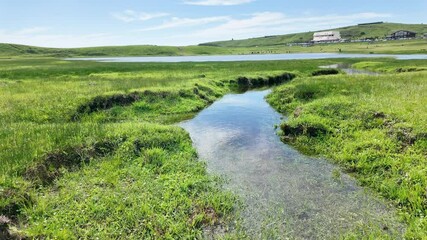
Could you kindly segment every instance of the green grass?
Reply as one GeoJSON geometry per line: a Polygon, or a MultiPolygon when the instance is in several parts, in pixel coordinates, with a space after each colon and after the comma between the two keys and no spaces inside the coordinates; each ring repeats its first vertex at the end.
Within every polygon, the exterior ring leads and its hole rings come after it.
{"type": "Polygon", "coordinates": [[[75,48],[47,48],[14,44],[0,44],[0,55],[5,58],[15,56],[40,56],[63,57],[83,56],[87,57],[94,56],[177,56],[200,55],[206,55],[219,54],[217,55],[231,54],[232,51],[225,49],[221,49],[214,47],[184,46],[180,47],[166,46],[142,45],[128,46],[113,46],[97,47],[75,48]]]}
{"type": "MultiPolygon", "coordinates": [[[[406,239],[422,239],[427,233],[427,167],[427,94],[427,72],[392,73],[379,76],[347,76],[341,75],[300,78],[275,89],[268,99],[275,108],[282,112],[290,115],[289,120],[281,124],[282,140],[309,154],[320,154],[333,161],[357,178],[361,184],[376,190],[380,195],[391,200],[401,211],[403,217],[408,224],[406,239]]],[[[414,66],[426,67],[425,61],[409,61],[382,60],[378,61],[356,63],[355,66],[368,66],[372,70],[393,69],[398,66],[402,68],[414,66]]]]}
{"type": "Polygon", "coordinates": [[[0,159],[0,215],[4,215],[13,222],[8,226],[13,235],[34,238],[138,238],[201,238],[205,229],[215,228],[219,225],[226,229],[233,223],[236,214],[237,198],[221,187],[221,180],[207,174],[203,161],[197,157],[188,134],[178,127],[170,125],[192,116],[224,94],[252,84],[259,84],[270,76],[279,76],[288,70],[297,73],[316,70],[318,64],[332,64],[328,60],[301,62],[183,63],[166,64],[154,63],[122,63],[70,62],[52,58],[28,59],[0,59],[0,159]],[[247,77],[244,83],[237,81],[242,75],[247,77]]]}
{"type": "Polygon", "coordinates": [[[33,200],[37,203],[34,207],[25,209],[24,213],[28,218],[26,233],[30,236],[47,236],[64,239],[91,238],[111,239],[122,238],[140,239],[145,238],[199,238],[204,235],[201,226],[207,226],[221,223],[221,218],[230,214],[234,208],[233,198],[230,194],[220,192],[213,179],[207,176],[204,164],[198,160],[187,133],[177,127],[164,127],[156,125],[127,123],[104,126],[113,138],[127,138],[113,154],[99,159],[93,159],[78,171],[64,173],[55,183],[55,190],[48,188],[41,188],[33,200]]]}
{"type": "MultiPolygon", "coordinates": [[[[344,148],[361,154],[368,159],[384,155],[386,160],[380,161],[406,172],[399,186],[393,184],[398,178],[394,175],[389,179],[377,174],[383,166],[365,162],[356,172],[363,184],[370,186],[394,201],[404,212],[410,227],[409,236],[420,236],[425,223],[421,216],[425,210],[420,195],[425,184],[423,173],[425,164],[419,156],[426,148],[425,142],[417,140],[402,153],[392,149],[406,133],[416,137],[425,132],[425,115],[424,72],[399,73],[377,77],[347,77],[343,75],[311,77],[320,65],[328,65],[341,62],[375,70],[380,68],[425,67],[423,61],[400,61],[389,59],[370,59],[369,61],[353,59],[207,63],[103,63],[79,61],[70,62],[54,58],[14,58],[0,60],[0,164],[0,215],[5,215],[13,221],[9,226],[12,234],[34,238],[113,238],[202,238],[206,229],[225,228],[228,238],[240,238],[246,234],[229,232],[234,224],[240,225],[237,214],[238,198],[222,188],[222,180],[208,174],[202,159],[198,159],[188,134],[172,124],[191,117],[226,93],[247,89],[249,85],[258,86],[286,72],[296,74],[299,78],[277,89],[270,99],[278,109],[290,111],[302,104],[307,104],[293,126],[302,123],[312,123],[318,129],[323,129],[317,137],[298,136],[301,142],[308,141],[312,144],[305,150],[319,150],[345,139],[346,135],[334,142],[324,135],[340,128],[339,118],[347,119],[343,129],[356,129],[373,110],[385,113],[386,119],[374,119],[367,123],[369,130],[351,136],[344,148]],[[393,131],[389,137],[387,127],[375,128],[389,120],[393,122],[393,131]],[[318,115],[315,109],[322,109],[330,115],[318,115]],[[289,98],[288,94],[297,91],[296,98],[289,98]],[[408,103],[399,106],[403,99],[408,103]]],[[[331,159],[338,159],[333,153],[342,147],[328,148],[331,159]]]]}

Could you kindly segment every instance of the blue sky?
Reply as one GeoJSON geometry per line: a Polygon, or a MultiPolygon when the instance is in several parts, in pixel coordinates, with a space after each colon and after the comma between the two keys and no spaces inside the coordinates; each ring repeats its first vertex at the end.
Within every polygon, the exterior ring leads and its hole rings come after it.
{"type": "Polygon", "coordinates": [[[0,42],[17,43],[39,46],[58,47],[68,47],[151,44],[156,45],[191,45],[209,41],[235,39],[309,31],[351,25],[364,22],[380,21],[410,23],[427,23],[427,0],[361,0],[355,1],[333,0],[172,0],[32,0],[0,0],[0,42]]]}

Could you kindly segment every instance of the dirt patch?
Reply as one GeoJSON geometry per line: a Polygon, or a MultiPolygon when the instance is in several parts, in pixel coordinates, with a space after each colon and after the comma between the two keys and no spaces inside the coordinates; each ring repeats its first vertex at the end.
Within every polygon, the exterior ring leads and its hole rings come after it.
{"type": "Polygon", "coordinates": [[[340,73],[341,72],[337,69],[332,69],[332,68],[330,69],[323,69],[317,70],[313,72],[312,71],[312,76],[316,76],[329,75],[335,75],[340,73]]]}
{"type": "Polygon", "coordinates": [[[191,215],[189,219],[189,222],[197,226],[197,227],[206,226],[213,226],[221,224],[219,215],[216,212],[214,208],[210,207],[205,207],[203,208],[197,207],[191,215]]]}
{"type": "Polygon", "coordinates": [[[399,68],[395,69],[395,72],[398,73],[410,72],[414,72],[427,71],[427,68],[421,67],[409,67],[405,68],[399,68]]]}
{"type": "Polygon", "coordinates": [[[76,113],[72,115],[71,120],[74,121],[78,121],[82,115],[113,108],[115,106],[127,106],[132,104],[140,100],[144,97],[153,97],[164,98],[168,97],[172,93],[164,91],[155,92],[153,91],[147,90],[142,92],[134,92],[126,94],[117,94],[105,96],[98,96],[94,98],[88,102],[81,105],[77,108],[76,113]]]}
{"type": "Polygon", "coordinates": [[[427,139],[427,133],[421,133],[417,134],[413,133],[413,129],[409,127],[396,127],[392,126],[387,133],[391,138],[395,139],[399,142],[400,142],[403,149],[410,146],[415,144],[416,141],[423,139],[427,139]]]}
{"type": "Polygon", "coordinates": [[[11,221],[11,220],[4,216],[0,215],[0,239],[11,239],[11,236],[9,232],[9,225],[11,221]]]}
{"type": "Polygon", "coordinates": [[[324,135],[330,132],[327,128],[321,125],[312,125],[300,123],[295,126],[292,126],[286,123],[285,123],[281,125],[281,129],[283,132],[283,137],[281,137],[285,140],[291,140],[298,136],[303,135],[311,137],[317,137],[323,135],[324,135]]]}
{"type": "Polygon", "coordinates": [[[211,102],[212,104],[214,100],[210,98],[209,99],[209,94],[210,95],[214,94],[213,90],[207,87],[199,85],[200,84],[195,84],[195,86],[193,89],[193,93],[201,99],[205,101],[210,104],[211,102]]]}
{"type": "Polygon", "coordinates": [[[27,169],[24,174],[24,178],[33,182],[44,186],[53,183],[55,179],[59,178],[62,174],[61,169],[66,168],[69,172],[79,168],[84,164],[95,158],[103,157],[115,151],[123,140],[103,140],[90,145],[86,145],[74,146],[59,150],[49,153],[42,157],[41,161],[37,161],[37,164],[27,169]]]}
{"type": "Polygon", "coordinates": [[[15,240],[27,239],[26,237],[20,236],[10,231],[10,227],[13,223],[12,222],[8,217],[1,215],[0,216],[0,239],[15,240]]]}
{"type": "Polygon", "coordinates": [[[297,107],[294,111],[293,113],[294,117],[295,118],[299,117],[303,112],[303,108],[301,107],[297,107]]]}
{"type": "Polygon", "coordinates": [[[1,189],[0,194],[0,239],[25,239],[25,236],[20,236],[14,232],[10,231],[11,227],[16,226],[18,222],[18,217],[22,208],[28,205],[33,204],[31,198],[24,190],[20,190],[11,188],[1,189]]]}
{"type": "Polygon", "coordinates": [[[21,208],[28,204],[31,204],[32,201],[30,196],[24,191],[26,190],[20,190],[12,188],[5,188],[7,189],[2,189],[0,192],[1,205],[0,206],[0,215],[5,217],[9,219],[11,222],[15,222],[18,220],[18,216],[20,213],[21,208]]]}
{"type": "Polygon", "coordinates": [[[296,76],[295,74],[291,73],[283,73],[283,74],[276,76],[270,76],[265,78],[259,77],[257,78],[239,77],[235,80],[231,80],[230,83],[236,83],[239,88],[244,88],[249,89],[247,88],[255,87],[270,86],[280,84],[291,80],[295,78],[296,76]]]}

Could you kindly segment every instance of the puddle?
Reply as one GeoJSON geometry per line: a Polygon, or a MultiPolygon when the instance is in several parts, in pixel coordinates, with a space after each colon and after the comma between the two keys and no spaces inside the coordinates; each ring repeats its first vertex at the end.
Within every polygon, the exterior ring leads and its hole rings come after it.
{"type": "Polygon", "coordinates": [[[328,239],[340,236],[365,224],[376,226],[391,234],[395,231],[399,233],[395,238],[399,238],[401,227],[396,221],[394,212],[357,185],[353,179],[345,174],[337,172],[337,168],[325,160],[308,157],[281,142],[273,125],[281,123],[281,116],[263,100],[270,90],[252,91],[241,94],[228,94],[200,113],[193,119],[179,124],[189,132],[201,159],[206,161],[209,172],[221,175],[229,180],[227,187],[240,196],[244,203],[244,208],[242,213],[244,229],[250,238],[297,239],[328,239]]]}
{"type": "Polygon", "coordinates": [[[346,73],[346,74],[351,75],[363,74],[367,75],[376,76],[380,75],[379,73],[371,71],[359,69],[351,68],[351,64],[331,64],[333,65],[319,66],[319,68],[328,69],[339,69],[346,73]]]}

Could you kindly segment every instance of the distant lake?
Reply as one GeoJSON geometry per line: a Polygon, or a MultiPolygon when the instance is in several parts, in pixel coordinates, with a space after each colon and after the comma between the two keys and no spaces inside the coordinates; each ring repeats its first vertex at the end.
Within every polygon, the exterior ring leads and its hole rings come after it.
{"type": "Polygon", "coordinates": [[[350,54],[328,53],[295,53],[293,54],[268,54],[238,55],[220,55],[198,56],[166,56],[146,57],[148,56],[140,57],[105,57],[83,58],[67,58],[64,60],[81,60],[103,62],[167,62],[171,63],[182,62],[218,62],[241,61],[257,61],[280,60],[293,60],[316,59],[345,58],[372,58],[389,57],[401,60],[420,59],[427,59],[427,54],[396,55],[388,54],[350,54]]]}

